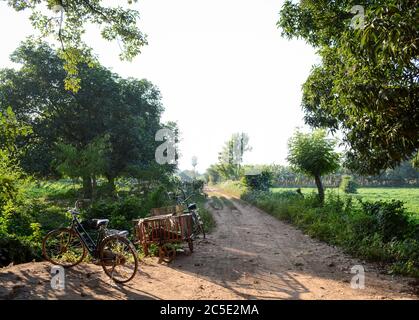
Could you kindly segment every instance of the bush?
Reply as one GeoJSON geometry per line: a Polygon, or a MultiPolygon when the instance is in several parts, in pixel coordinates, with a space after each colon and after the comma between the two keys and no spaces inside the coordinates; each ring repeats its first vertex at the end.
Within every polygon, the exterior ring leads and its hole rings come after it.
{"type": "Polygon", "coordinates": [[[108,198],[102,199],[96,202],[83,213],[83,218],[87,219],[100,218],[110,219],[109,226],[114,229],[125,229],[130,231],[133,227],[132,220],[142,218],[148,215],[152,208],[162,207],[169,204],[165,192],[165,188],[158,188],[147,194],[144,198],[140,198],[137,196],[130,195],[116,200],[112,198],[108,198]]]}
{"type": "Polygon", "coordinates": [[[356,194],[357,192],[357,188],[358,186],[351,176],[345,175],[344,177],[343,175],[340,185],[340,189],[345,193],[352,194],[356,194]]]}
{"type": "Polygon", "coordinates": [[[272,185],[272,173],[266,170],[265,170],[260,173],[261,174],[251,175],[245,175],[242,179],[242,184],[244,184],[248,189],[253,190],[258,190],[265,191],[269,190],[272,185]]]}
{"type": "Polygon", "coordinates": [[[394,200],[390,202],[379,201],[373,202],[361,202],[364,212],[369,216],[373,218],[373,225],[370,225],[371,229],[369,230],[378,232],[382,237],[384,242],[388,242],[392,240],[402,240],[412,235],[413,228],[409,216],[404,207],[403,202],[394,200]]]}
{"type": "Polygon", "coordinates": [[[19,237],[15,235],[3,234],[0,233],[0,267],[8,266],[12,261],[14,264],[27,262],[35,259],[37,260],[41,258],[41,242],[34,242],[31,238],[19,237]]]}

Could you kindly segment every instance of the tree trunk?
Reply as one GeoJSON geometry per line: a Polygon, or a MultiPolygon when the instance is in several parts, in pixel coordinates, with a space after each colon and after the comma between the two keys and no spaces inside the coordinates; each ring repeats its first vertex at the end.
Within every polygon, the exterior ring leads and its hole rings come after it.
{"type": "Polygon", "coordinates": [[[97,184],[97,180],[96,176],[93,176],[92,179],[92,199],[93,201],[96,197],[97,184]]]}
{"type": "Polygon", "coordinates": [[[107,176],[108,182],[108,186],[107,188],[110,195],[114,195],[116,194],[115,179],[115,178],[111,176],[107,176]]]}
{"type": "Polygon", "coordinates": [[[315,177],[315,181],[318,191],[319,199],[322,204],[324,201],[324,190],[320,175],[316,175],[315,177]]]}
{"type": "Polygon", "coordinates": [[[83,177],[83,197],[86,199],[91,199],[92,197],[93,188],[92,185],[92,180],[90,176],[87,176],[83,177]]]}

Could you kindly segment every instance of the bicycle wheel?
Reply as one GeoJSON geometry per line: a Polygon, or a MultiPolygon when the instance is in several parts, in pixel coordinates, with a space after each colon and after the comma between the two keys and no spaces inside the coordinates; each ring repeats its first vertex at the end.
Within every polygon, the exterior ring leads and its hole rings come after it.
{"type": "Polygon", "coordinates": [[[196,212],[195,211],[192,215],[193,221],[193,233],[196,235],[200,233],[202,233],[204,240],[206,237],[206,236],[203,224],[201,219],[198,213],[196,212]]]}
{"type": "Polygon", "coordinates": [[[59,228],[61,229],[54,230],[48,233],[44,238],[42,244],[42,250],[44,258],[48,261],[56,265],[59,265],[67,268],[72,267],[82,262],[86,255],[87,251],[80,238],[72,229],[66,228],[59,228]]]}
{"type": "Polygon", "coordinates": [[[101,263],[105,273],[114,281],[118,283],[125,283],[131,280],[135,276],[138,269],[138,257],[134,246],[127,238],[116,235],[105,238],[101,243],[100,250],[100,255],[101,263]]]}

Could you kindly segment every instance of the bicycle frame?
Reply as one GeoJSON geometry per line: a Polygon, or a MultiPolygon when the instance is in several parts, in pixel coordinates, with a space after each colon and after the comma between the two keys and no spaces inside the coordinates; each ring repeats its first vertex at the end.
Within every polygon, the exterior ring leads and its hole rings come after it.
{"type": "Polygon", "coordinates": [[[92,257],[97,257],[100,242],[103,240],[105,232],[103,228],[99,228],[99,234],[97,239],[96,242],[93,240],[89,234],[81,224],[80,222],[74,214],[73,217],[71,227],[71,229],[76,232],[77,235],[80,239],[88,251],[90,255],[94,256],[92,257]]]}

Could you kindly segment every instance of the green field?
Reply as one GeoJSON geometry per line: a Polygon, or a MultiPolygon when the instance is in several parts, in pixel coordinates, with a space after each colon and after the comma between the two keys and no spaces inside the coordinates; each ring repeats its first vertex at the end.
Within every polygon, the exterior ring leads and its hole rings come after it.
{"type": "MultiPolygon", "coordinates": [[[[382,200],[389,201],[393,199],[403,201],[405,205],[409,212],[419,215],[419,188],[379,188],[371,187],[369,188],[358,188],[358,193],[352,196],[366,200],[375,201],[382,200]]],[[[298,188],[272,188],[272,192],[279,192],[284,191],[295,190],[298,188]]],[[[301,188],[302,192],[305,193],[316,192],[317,188],[301,188]]],[[[330,188],[325,191],[332,190],[336,192],[343,193],[339,188],[330,188]]]]}

